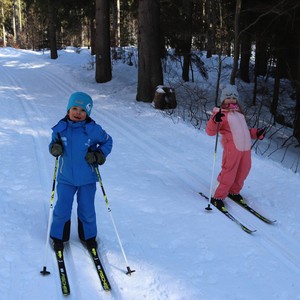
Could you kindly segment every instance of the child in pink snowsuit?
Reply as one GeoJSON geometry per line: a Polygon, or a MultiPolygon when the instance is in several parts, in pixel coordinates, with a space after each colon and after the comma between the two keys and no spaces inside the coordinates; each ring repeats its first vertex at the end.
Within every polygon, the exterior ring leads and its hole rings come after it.
{"type": "Polygon", "coordinates": [[[249,173],[251,166],[251,139],[264,139],[264,129],[252,128],[249,130],[244,116],[237,101],[238,99],[238,92],[236,86],[232,85],[227,85],[222,91],[220,101],[221,99],[221,107],[216,107],[213,109],[213,113],[207,124],[206,133],[211,136],[216,135],[218,130],[222,137],[222,145],[224,149],[222,160],[222,169],[217,178],[217,186],[210,202],[221,210],[224,206],[223,200],[228,196],[234,200],[239,201],[243,200],[240,192],[249,173]]]}

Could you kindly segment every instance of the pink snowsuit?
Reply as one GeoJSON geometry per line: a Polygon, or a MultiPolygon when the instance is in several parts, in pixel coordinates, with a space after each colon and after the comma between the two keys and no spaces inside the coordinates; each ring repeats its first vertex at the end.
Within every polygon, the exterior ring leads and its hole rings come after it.
{"type": "MultiPolygon", "coordinates": [[[[251,138],[253,139],[257,138],[256,135],[258,129],[252,127],[249,131],[244,115],[242,113],[236,110],[232,110],[222,109],[222,113],[226,116],[223,117],[219,127],[219,132],[222,137],[223,154],[222,161],[222,169],[217,178],[217,185],[213,197],[217,199],[223,199],[227,197],[228,193],[235,194],[239,194],[249,173],[251,166],[251,138]]],[[[217,124],[214,120],[214,115],[221,109],[216,106],[213,110],[213,114],[207,123],[206,132],[209,136],[213,136],[217,134],[217,124]]]]}

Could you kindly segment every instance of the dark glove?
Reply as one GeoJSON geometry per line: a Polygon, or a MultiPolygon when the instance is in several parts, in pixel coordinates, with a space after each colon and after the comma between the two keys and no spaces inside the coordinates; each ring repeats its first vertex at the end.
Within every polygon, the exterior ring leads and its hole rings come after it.
{"type": "Polygon", "coordinates": [[[256,134],[257,138],[260,140],[264,139],[264,135],[266,130],[266,128],[258,128],[256,134]]]}
{"type": "Polygon", "coordinates": [[[221,123],[222,121],[222,117],[226,116],[220,111],[222,110],[220,110],[215,114],[214,119],[214,121],[217,123],[221,123]]]}
{"type": "Polygon", "coordinates": [[[98,163],[96,164],[103,165],[105,163],[106,159],[106,158],[102,152],[98,151],[90,151],[86,154],[85,158],[86,160],[89,164],[93,164],[98,163]]]}
{"type": "Polygon", "coordinates": [[[63,148],[61,144],[62,143],[58,143],[57,142],[53,143],[51,147],[50,152],[54,157],[56,157],[60,156],[63,152],[63,148]]]}

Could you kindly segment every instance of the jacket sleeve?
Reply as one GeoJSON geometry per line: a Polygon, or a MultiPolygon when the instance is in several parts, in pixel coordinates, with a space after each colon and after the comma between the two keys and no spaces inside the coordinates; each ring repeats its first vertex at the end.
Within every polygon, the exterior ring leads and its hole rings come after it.
{"type": "Polygon", "coordinates": [[[213,113],[210,118],[208,122],[207,121],[207,125],[205,130],[206,132],[209,136],[213,136],[217,134],[217,130],[218,126],[216,122],[214,121],[214,117],[216,113],[217,113],[219,109],[218,110],[214,109],[213,112],[213,113]]]}
{"type": "Polygon", "coordinates": [[[261,138],[262,140],[264,136],[262,135],[259,137],[257,137],[257,133],[259,129],[257,128],[251,128],[249,129],[250,133],[251,139],[257,139],[257,138],[261,140],[261,138]]]}
{"type": "Polygon", "coordinates": [[[58,141],[58,134],[54,132],[52,132],[52,137],[51,141],[49,145],[49,150],[50,154],[52,152],[50,151],[53,144],[54,143],[58,141]]]}
{"type": "Polygon", "coordinates": [[[98,145],[97,150],[101,150],[101,151],[105,156],[106,158],[109,155],[112,149],[113,143],[112,137],[103,130],[102,135],[101,143],[98,145]]]}
{"type": "Polygon", "coordinates": [[[112,149],[113,143],[112,137],[108,134],[106,132],[100,125],[96,125],[96,130],[97,134],[95,135],[97,136],[96,139],[97,144],[92,147],[92,150],[95,151],[101,151],[105,156],[106,157],[109,155],[112,149]]]}
{"type": "Polygon", "coordinates": [[[49,151],[51,154],[50,150],[52,146],[53,143],[58,142],[62,143],[61,142],[60,132],[66,128],[66,122],[62,118],[52,129],[52,136],[51,141],[49,145],[49,151]]]}

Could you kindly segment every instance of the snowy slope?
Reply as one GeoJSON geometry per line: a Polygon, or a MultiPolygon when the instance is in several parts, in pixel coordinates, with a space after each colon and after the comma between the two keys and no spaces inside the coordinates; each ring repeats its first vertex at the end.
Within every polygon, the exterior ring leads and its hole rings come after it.
{"type": "MultiPolygon", "coordinates": [[[[112,293],[107,293],[102,290],[91,260],[78,240],[76,229],[76,202],[73,211],[71,240],[66,249],[66,261],[71,289],[70,299],[83,300],[87,299],[162,300],[212,300],[227,299],[250,300],[291,300],[300,299],[299,277],[300,273],[300,217],[299,175],[271,161],[262,158],[253,153],[253,166],[242,193],[254,208],[277,221],[275,225],[265,224],[236,205],[228,201],[227,205],[231,212],[248,226],[257,230],[253,235],[249,235],[214,209],[210,213],[205,210],[207,204],[198,194],[198,190],[208,194],[209,189],[215,140],[204,132],[182,123],[175,124],[148,104],[136,102],[136,69],[120,63],[113,66],[113,80],[105,84],[95,84],[93,71],[87,69],[91,59],[86,50],[78,54],[71,50],[61,51],[58,59],[54,61],[46,54],[8,48],[0,48],[0,152],[1,158],[0,181],[0,266],[0,283],[1,299],[13,300],[50,299],[65,299],[61,294],[56,262],[50,246],[48,250],[47,267],[51,274],[45,277],[39,275],[44,263],[44,255],[54,164],[54,159],[48,152],[52,126],[65,115],[68,96],[75,91],[85,91],[94,98],[94,107],[91,116],[114,138],[114,148],[106,163],[100,170],[110,205],[130,267],[137,271],[131,276],[125,276],[126,266],[100,188],[97,192],[98,239],[101,256],[112,287],[112,293]]],[[[219,146],[215,174],[220,170],[221,150],[219,146]]]]}

